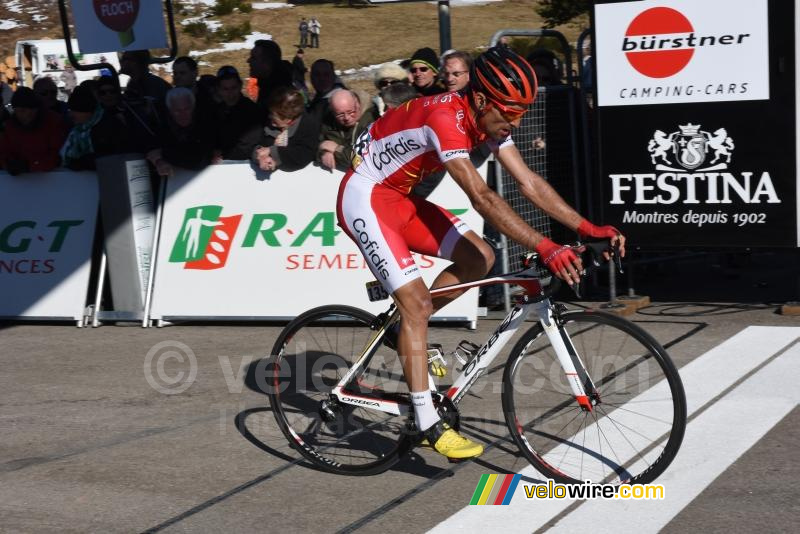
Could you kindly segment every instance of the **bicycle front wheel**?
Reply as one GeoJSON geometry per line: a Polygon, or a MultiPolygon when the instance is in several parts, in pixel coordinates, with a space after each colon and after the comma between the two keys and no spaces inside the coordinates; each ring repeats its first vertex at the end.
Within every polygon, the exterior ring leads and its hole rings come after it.
{"type": "MultiPolygon", "coordinates": [[[[275,343],[267,373],[271,406],[279,426],[293,447],[307,459],[321,469],[339,474],[366,475],[380,473],[391,467],[407,449],[405,421],[403,417],[359,406],[337,402],[331,395],[332,389],[360,357],[375,333],[370,327],[374,319],[372,315],[356,308],[334,305],[313,309],[299,316],[284,329],[275,343]]],[[[394,351],[380,344],[348,391],[368,397],[396,396],[408,393],[399,359],[394,351]]]]}
{"type": "Polygon", "coordinates": [[[573,483],[644,484],[652,481],[668,467],[680,447],[686,425],[686,403],[683,387],[677,371],[666,352],[650,335],[634,324],[622,318],[604,313],[576,311],[562,314],[563,326],[599,394],[598,402],[590,412],[582,409],[575,399],[556,355],[540,324],[524,334],[512,351],[504,371],[503,405],[507,424],[522,454],[543,474],[561,483],[573,483]]]}

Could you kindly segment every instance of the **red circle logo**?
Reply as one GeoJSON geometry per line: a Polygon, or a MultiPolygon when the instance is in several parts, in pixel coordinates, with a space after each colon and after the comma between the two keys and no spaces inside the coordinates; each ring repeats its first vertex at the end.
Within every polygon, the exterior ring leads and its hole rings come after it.
{"type": "Polygon", "coordinates": [[[626,31],[623,49],[630,64],[640,73],[651,78],[663,78],[671,76],[681,71],[690,61],[694,53],[694,47],[687,48],[672,49],[681,44],[681,40],[670,38],[669,34],[683,34],[695,31],[689,20],[679,11],[665,7],[656,7],[645,10],[633,19],[626,31]]]}

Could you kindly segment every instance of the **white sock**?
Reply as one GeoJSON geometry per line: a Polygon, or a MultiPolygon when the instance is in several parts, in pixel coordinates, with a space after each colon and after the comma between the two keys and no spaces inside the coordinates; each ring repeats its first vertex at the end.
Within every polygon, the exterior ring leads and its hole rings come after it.
{"type": "Polygon", "coordinates": [[[419,392],[411,392],[411,398],[414,408],[416,427],[421,431],[425,431],[439,421],[440,417],[433,403],[430,389],[419,392]]]}

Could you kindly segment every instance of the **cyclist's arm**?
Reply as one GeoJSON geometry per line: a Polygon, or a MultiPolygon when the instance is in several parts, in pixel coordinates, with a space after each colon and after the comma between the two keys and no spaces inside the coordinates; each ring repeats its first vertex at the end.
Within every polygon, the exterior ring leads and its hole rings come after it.
{"type": "Polygon", "coordinates": [[[524,161],[518,149],[513,144],[503,147],[496,155],[498,160],[512,177],[517,181],[520,192],[530,201],[549,215],[569,228],[576,231],[578,227],[584,218],[573,209],[540,175],[529,168],[524,161]]]}
{"type": "Polygon", "coordinates": [[[625,257],[625,237],[612,227],[597,227],[579,214],[537,173],[531,170],[524,161],[518,149],[511,144],[500,149],[496,155],[498,160],[517,182],[520,192],[531,202],[553,218],[582,235],[587,234],[595,238],[610,238],[612,243],[617,242],[619,245],[621,256],[625,257]],[[587,233],[584,228],[591,228],[587,233]]]}
{"type": "Polygon", "coordinates": [[[488,221],[499,231],[529,250],[535,249],[544,236],[531,227],[495,192],[491,190],[468,158],[456,158],[444,163],[446,170],[467,195],[472,205],[481,216],[488,221]]]}

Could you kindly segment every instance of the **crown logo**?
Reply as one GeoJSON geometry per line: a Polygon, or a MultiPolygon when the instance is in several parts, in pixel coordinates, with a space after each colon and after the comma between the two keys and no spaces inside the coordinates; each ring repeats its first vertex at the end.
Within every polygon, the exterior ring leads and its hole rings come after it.
{"type": "Polygon", "coordinates": [[[701,125],[693,125],[689,123],[686,125],[679,125],[679,130],[680,128],[682,136],[693,136],[698,134],[701,125]]]}

